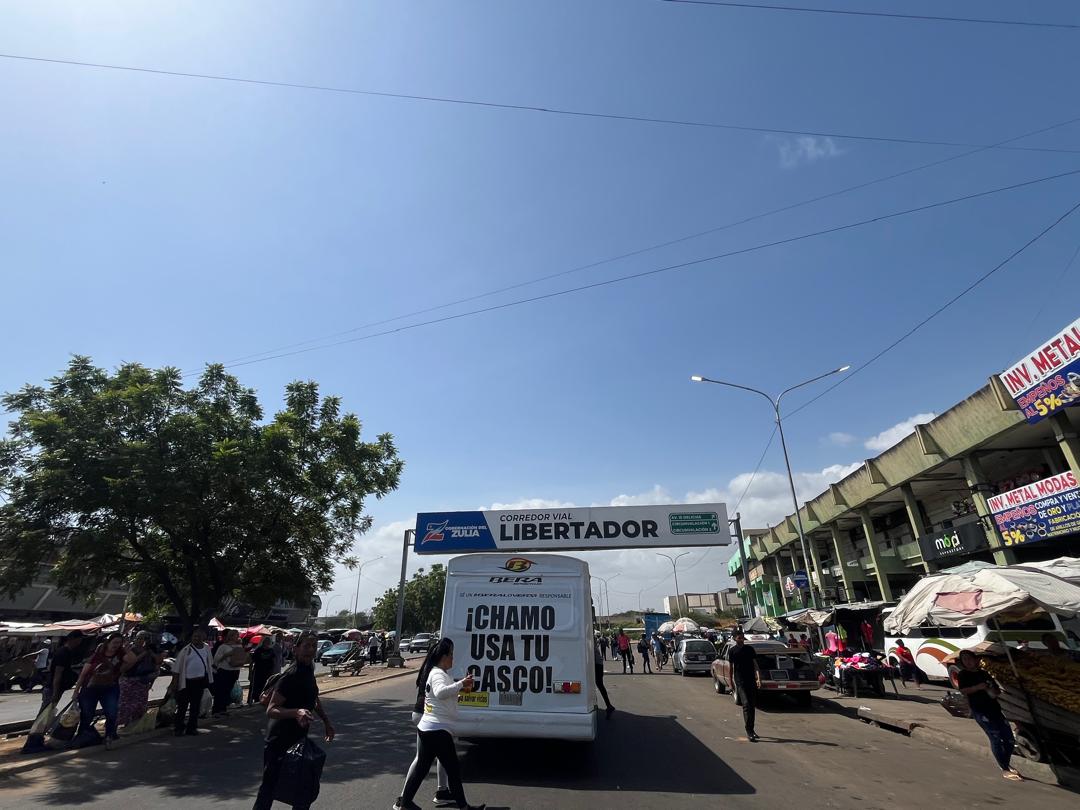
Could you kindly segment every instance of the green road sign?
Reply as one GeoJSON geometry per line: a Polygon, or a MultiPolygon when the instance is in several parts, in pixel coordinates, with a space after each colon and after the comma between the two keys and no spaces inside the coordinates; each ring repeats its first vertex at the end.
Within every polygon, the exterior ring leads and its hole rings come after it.
{"type": "Polygon", "coordinates": [[[701,512],[699,513],[669,513],[669,523],[671,534],[675,535],[696,534],[720,534],[720,522],[716,512],[701,512]]]}

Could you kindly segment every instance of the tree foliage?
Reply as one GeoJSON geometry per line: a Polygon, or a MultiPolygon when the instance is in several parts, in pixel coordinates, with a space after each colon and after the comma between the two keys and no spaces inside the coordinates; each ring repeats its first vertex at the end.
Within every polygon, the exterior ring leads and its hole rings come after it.
{"type": "MultiPolygon", "coordinates": [[[[440,628],[447,570],[440,564],[433,564],[429,572],[421,568],[406,583],[404,605],[403,632],[406,636],[421,632],[431,632],[440,628]]],[[[396,625],[396,614],[399,588],[395,587],[386,591],[378,600],[373,610],[372,618],[377,629],[394,629],[396,625]]]]}
{"type": "Polygon", "coordinates": [[[124,364],[114,374],[94,366],[88,357],[74,357],[65,372],[42,386],[29,385],[2,398],[5,409],[15,414],[8,439],[0,444],[0,590],[14,595],[47,568],[61,590],[74,599],[88,599],[109,583],[127,582],[135,610],[173,612],[186,626],[207,621],[228,597],[264,608],[281,599],[306,603],[311,593],[330,588],[335,562],[346,561],[350,546],[372,523],[363,513],[365,496],[381,497],[397,487],[403,465],[389,433],[364,443],[358,417],[341,413],[340,399],[320,396],[315,382],[293,382],[285,388],[285,407],[266,423],[255,393],[218,365],[209,365],[195,385],[185,389],[179,370],[124,364]]]}

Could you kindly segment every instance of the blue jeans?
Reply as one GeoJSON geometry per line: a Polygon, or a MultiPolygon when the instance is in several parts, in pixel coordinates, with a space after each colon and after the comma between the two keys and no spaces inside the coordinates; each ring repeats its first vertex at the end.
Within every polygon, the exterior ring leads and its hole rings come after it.
{"type": "Polygon", "coordinates": [[[992,753],[1000,768],[1004,771],[1010,769],[1010,759],[1015,747],[1015,739],[1009,723],[1001,713],[987,714],[973,711],[972,716],[989,738],[992,753]]]}
{"type": "Polygon", "coordinates": [[[106,738],[117,738],[117,721],[120,691],[118,683],[110,686],[84,686],[79,694],[80,721],[79,734],[85,734],[92,726],[99,701],[105,715],[106,723],[106,738]]]}

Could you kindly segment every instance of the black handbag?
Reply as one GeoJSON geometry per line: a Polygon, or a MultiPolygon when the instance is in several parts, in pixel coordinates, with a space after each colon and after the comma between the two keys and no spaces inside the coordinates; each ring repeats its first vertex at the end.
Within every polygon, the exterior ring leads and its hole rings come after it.
{"type": "Polygon", "coordinates": [[[319,794],[321,776],[326,756],[325,752],[311,740],[306,737],[286,751],[282,759],[275,791],[275,800],[294,806],[305,806],[313,803],[319,794]]]}

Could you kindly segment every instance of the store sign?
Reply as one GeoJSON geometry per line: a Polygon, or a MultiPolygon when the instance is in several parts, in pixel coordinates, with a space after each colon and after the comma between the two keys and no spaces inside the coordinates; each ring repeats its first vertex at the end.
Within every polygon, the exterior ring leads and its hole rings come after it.
{"type": "Polygon", "coordinates": [[[446,554],[464,552],[495,551],[501,552],[579,550],[728,545],[731,540],[725,503],[618,507],[607,507],[420,513],[417,518],[414,550],[420,554],[446,554]]]}
{"type": "Polygon", "coordinates": [[[988,499],[988,504],[1005,546],[1025,545],[1072,534],[1080,531],[1080,483],[1071,471],[1043,479],[988,499]]]}
{"type": "Polygon", "coordinates": [[[1080,402],[1080,318],[1044,344],[998,376],[1030,423],[1035,423],[1065,407],[1080,402]]]}
{"type": "Polygon", "coordinates": [[[967,556],[989,547],[989,540],[980,521],[975,521],[927,535],[919,535],[918,540],[923,560],[932,561],[944,558],[967,556]]]}

